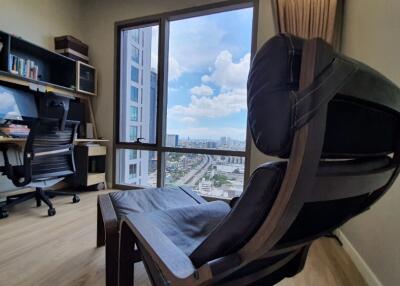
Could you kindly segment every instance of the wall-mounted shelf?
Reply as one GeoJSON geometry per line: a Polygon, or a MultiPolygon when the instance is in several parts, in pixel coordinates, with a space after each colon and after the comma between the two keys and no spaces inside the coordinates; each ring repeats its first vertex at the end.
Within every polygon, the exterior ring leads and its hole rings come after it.
{"type": "Polygon", "coordinates": [[[64,56],[43,48],[17,37],[4,32],[0,32],[0,40],[3,44],[2,50],[0,53],[0,70],[17,75],[24,79],[34,79],[38,81],[72,89],[76,89],[76,61],[64,56]],[[33,76],[33,69],[37,68],[34,74],[37,76],[33,76]]]}
{"type": "Polygon", "coordinates": [[[37,92],[37,95],[53,93],[57,95],[79,100],[79,102],[84,103],[89,114],[89,118],[88,122],[93,124],[93,132],[95,137],[97,137],[97,133],[93,109],[91,102],[91,95],[96,95],[96,72],[94,68],[85,64],[81,64],[75,60],[33,44],[21,38],[2,31],[0,31],[0,42],[2,43],[0,51],[0,83],[6,85],[16,85],[37,92]],[[77,69],[81,66],[85,68],[79,74],[77,69]],[[76,83],[78,79],[87,81],[80,84],[76,83]],[[81,90],[77,89],[80,85],[81,90]]]}
{"type": "Polygon", "coordinates": [[[93,77],[93,81],[89,87],[90,92],[83,89],[79,90],[77,84],[78,73],[77,69],[80,65],[80,63],[72,59],[29,42],[23,39],[7,33],[0,31],[0,41],[3,45],[0,52],[0,81],[26,86],[34,90],[45,92],[56,92],[62,95],[82,98],[89,95],[96,95],[95,69],[91,66],[82,64],[82,66],[89,68],[93,77]],[[13,69],[13,56],[26,62],[29,61],[38,67],[37,78],[24,76],[13,69]]]}

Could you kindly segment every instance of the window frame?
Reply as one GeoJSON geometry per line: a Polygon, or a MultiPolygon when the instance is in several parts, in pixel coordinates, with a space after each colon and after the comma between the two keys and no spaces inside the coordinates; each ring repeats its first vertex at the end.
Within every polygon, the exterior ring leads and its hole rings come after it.
{"type": "Polygon", "coordinates": [[[118,151],[131,149],[157,152],[157,187],[161,187],[164,185],[165,161],[165,154],[169,152],[217,155],[244,157],[245,163],[244,182],[244,186],[247,184],[250,173],[250,155],[252,142],[248,125],[246,129],[246,149],[242,151],[172,147],[166,147],[166,130],[167,114],[168,60],[169,22],[171,21],[184,19],[216,13],[231,11],[253,7],[251,50],[251,60],[254,56],[256,51],[257,39],[257,32],[259,8],[259,0],[233,0],[231,1],[221,2],[185,9],[134,19],[116,22],[115,25],[115,64],[114,119],[113,170],[112,178],[114,187],[122,189],[141,189],[143,186],[122,185],[117,182],[117,171],[118,151]],[[156,117],[156,143],[120,142],[120,85],[121,35],[123,31],[127,29],[148,27],[158,25],[159,29],[158,56],[157,100],[156,117]]]}

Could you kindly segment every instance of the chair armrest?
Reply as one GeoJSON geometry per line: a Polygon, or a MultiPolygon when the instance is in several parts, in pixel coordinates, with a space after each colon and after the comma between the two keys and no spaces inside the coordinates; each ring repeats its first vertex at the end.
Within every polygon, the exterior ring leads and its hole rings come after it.
{"type": "Polygon", "coordinates": [[[109,194],[98,195],[98,202],[97,235],[97,247],[104,245],[107,238],[118,233],[118,219],[113,206],[109,194]]]}
{"type": "MultiPolygon", "coordinates": [[[[211,278],[211,270],[203,268],[198,271],[194,266],[188,256],[180,249],[162,232],[149,220],[142,214],[138,213],[134,213],[122,218],[120,230],[126,226],[132,231],[137,241],[139,246],[143,247],[148,254],[161,270],[168,281],[174,281],[178,285],[189,280],[196,284],[200,284],[200,282],[211,278]]],[[[123,238],[123,231],[121,230],[121,241],[123,238]]]]}

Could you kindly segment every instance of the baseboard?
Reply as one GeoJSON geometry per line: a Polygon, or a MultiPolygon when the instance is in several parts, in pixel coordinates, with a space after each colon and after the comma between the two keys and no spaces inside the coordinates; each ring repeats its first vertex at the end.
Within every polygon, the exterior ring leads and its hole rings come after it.
{"type": "Polygon", "coordinates": [[[354,247],[352,244],[344,234],[342,231],[338,230],[337,229],[336,234],[343,244],[343,248],[350,257],[353,262],[360,272],[366,282],[369,286],[383,286],[383,285],[359,253],[354,247]]]}

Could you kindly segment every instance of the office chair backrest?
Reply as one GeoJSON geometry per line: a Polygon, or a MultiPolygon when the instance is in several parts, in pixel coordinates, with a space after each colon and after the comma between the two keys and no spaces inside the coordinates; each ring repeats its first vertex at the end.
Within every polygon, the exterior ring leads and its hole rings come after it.
{"type": "Polygon", "coordinates": [[[77,131],[78,122],[74,121],[66,121],[65,128],[61,131],[59,119],[45,119],[41,118],[34,121],[30,127],[31,129],[26,142],[24,153],[24,166],[18,168],[19,172],[15,172],[14,184],[26,185],[33,181],[56,178],[65,177],[71,175],[75,172],[75,168],[73,152],[74,144],[74,138],[77,131]]]}
{"type": "Polygon", "coordinates": [[[384,194],[396,178],[399,170],[400,89],[381,75],[364,65],[333,52],[330,46],[320,39],[304,40],[288,35],[277,35],[262,47],[253,60],[248,81],[248,120],[253,139],[259,150],[266,154],[290,160],[265,164],[255,170],[245,190],[229,214],[196,249],[189,257],[196,267],[208,263],[213,273],[222,282],[234,281],[243,283],[261,281],[273,270],[264,268],[272,263],[276,269],[283,268],[282,276],[288,275],[287,270],[282,266],[299,259],[313,240],[330,232],[351,218],[366,210],[384,194]]]}

